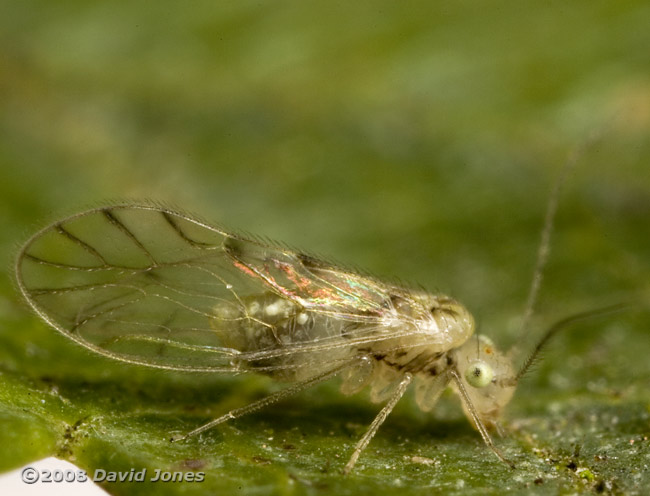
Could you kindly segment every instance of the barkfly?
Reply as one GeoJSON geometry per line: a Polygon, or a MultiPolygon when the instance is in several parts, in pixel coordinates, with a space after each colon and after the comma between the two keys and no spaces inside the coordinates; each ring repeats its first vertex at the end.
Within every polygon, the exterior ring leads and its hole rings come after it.
{"type": "MultiPolygon", "coordinates": [[[[353,271],[345,270],[308,255],[228,232],[182,213],[155,204],[123,204],[89,210],[57,222],[36,233],[21,250],[15,263],[18,288],[39,316],[63,334],[90,350],[117,360],[169,370],[227,373],[257,372],[292,385],[250,405],[232,411],[187,434],[183,439],[282,399],[337,375],[342,379],[341,392],[349,395],[369,387],[371,401],[386,403],[357,444],[343,472],[349,472],[378,429],[412,382],[415,386],[415,400],[421,409],[429,412],[448,385],[458,394],[467,417],[499,460],[513,466],[492,441],[488,429],[496,427],[500,413],[513,395],[518,381],[551,335],[575,320],[613,310],[605,309],[564,319],[550,329],[518,371],[509,355],[502,353],[484,336],[470,339],[475,329],[474,318],[462,304],[447,296],[385,283],[353,271]]],[[[562,178],[549,202],[535,275],[524,320],[530,316],[540,282],[562,178]]],[[[565,174],[575,161],[569,160],[563,169],[565,174]]]]}

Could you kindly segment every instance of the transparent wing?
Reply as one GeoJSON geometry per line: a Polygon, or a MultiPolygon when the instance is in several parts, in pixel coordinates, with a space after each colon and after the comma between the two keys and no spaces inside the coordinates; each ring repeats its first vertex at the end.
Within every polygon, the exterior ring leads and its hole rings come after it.
{"type": "MultiPolygon", "coordinates": [[[[155,367],[182,370],[236,372],[256,361],[257,369],[300,366],[300,360],[273,366],[273,357],[335,349],[344,350],[369,342],[394,338],[397,331],[383,329],[381,319],[390,303],[388,287],[357,274],[341,271],[313,258],[225,232],[186,215],[153,205],[121,205],[91,210],[55,223],[34,235],[19,254],[16,267],[18,285],[27,300],[40,316],[59,331],[88,348],[116,359],[155,367]],[[260,345],[254,350],[242,350],[227,346],[232,340],[224,338],[232,329],[264,324],[244,311],[248,297],[265,293],[275,294],[309,312],[347,322],[346,332],[283,345],[260,345]],[[223,318],[231,308],[232,323],[223,318]],[[217,307],[221,318],[214,319],[217,307]]],[[[351,356],[337,353],[335,360],[348,360],[351,356]]]]}

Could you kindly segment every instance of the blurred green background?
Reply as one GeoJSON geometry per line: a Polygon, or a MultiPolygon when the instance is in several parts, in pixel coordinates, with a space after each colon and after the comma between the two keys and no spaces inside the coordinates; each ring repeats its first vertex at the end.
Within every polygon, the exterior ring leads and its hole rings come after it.
{"type": "MultiPolygon", "coordinates": [[[[647,1],[449,2],[248,2],[64,2],[0,0],[0,207],[3,225],[0,255],[7,273],[0,282],[0,469],[8,470],[50,454],[68,459],[89,470],[149,469],[206,471],[206,482],[154,486],[162,494],[473,494],[589,492],[643,494],[650,483],[650,342],[648,330],[650,291],[650,6],[647,1]],[[32,316],[11,285],[12,259],[20,243],[46,222],[110,199],[157,199],[221,223],[278,239],[388,277],[397,277],[458,298],[474,313],[482,331],[504,347],[516,340],[549,192],[566,157],[596,132],[602,137],[585,151],[563,194],[538,310],[526,340],[531,346],[544,327],[567,314],[617,302],[633,302],[634,311],[577,325],[553,341],[540,364],[521,385],[506,415],[507,436],[496,441],[519,467],[514,471],[497,461],[465,419],[454,396],[446,395],[432,414],[420,413],[410,396],[400,403],[347,479],[339,474],[353,447],[378,409],[364,395],[341,397],[335,381],[184,443],[170,445],[167,439],[280,387],[261,378],[230,378],[178,375],[115,363],[80,349],[32,316]]],[[[151,486],[125,483],[106,486],[113,494],[148,494],[151,486]]]]}

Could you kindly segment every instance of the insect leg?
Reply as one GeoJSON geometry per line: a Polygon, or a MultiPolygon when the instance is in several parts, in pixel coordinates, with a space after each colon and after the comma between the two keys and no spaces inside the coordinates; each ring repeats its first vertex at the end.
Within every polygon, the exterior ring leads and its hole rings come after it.
{"type": "Polygon", "coordinates": [[[478,415],[474,406],[471,402],[468,394],[456,369],[451,369],[449,373],[450,373],[458,388],[460,395],[470,414],[474,423],[479,431],[484,441],[501,461],[507,464],[514,469],[515,467],[514,463],[505,458],[505,457],[496,446],[493,442],[485,426],[478,415]]]}
{"type": "Polygon", "coordinates": [[[427,377],[426,380],[416,383],[415,390],[415,397],[416,403],[420,409],[425,412],[431,411],[437,403],[440,397],[448,385],[451,379],[448,373],[444,372],[433,377],[427,377]]]}
{"type": "Polygon", "coordinates": [[[243,407],[235,409],[199,427],[180,437],[171,438],[172,442],[181,441],[201,433],[229,420],[237,418],[253,412],[286,398],[334,376],[351,365],[351,362],[347,362],[335,368],[304,381],[295,384],[247,405],[243,407]]]}
{"type": "Polygon", "coordinates": [[[399,384],[396,390],[386,404],[378,414],[373,421],[366,432],[356,445],[353,453],[343,471],[346,476],[353,468],[361,453],[367,446],[381,425],[386,419],[406,390],[412,380],[412,375],[407,373],[399,384]]]}

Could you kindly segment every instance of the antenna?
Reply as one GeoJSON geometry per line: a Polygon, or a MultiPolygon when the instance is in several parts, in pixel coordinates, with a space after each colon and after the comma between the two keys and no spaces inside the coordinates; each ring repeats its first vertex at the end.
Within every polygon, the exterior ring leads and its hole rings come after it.
{"type": "Polygon", "coordinates": [[[585,151],[589,147],[603,135],[607,126],[602,126],[599,130],[593,133],[579,145],[571,151],[562,167],[551,192],[546,211],[532,279],[518,334],[518,340],[509,352],[512,357],[516,354],[524,340],[525,334],[531,318],[534,312],[545,268],[550,252],[550,242],[561,193],[568,177],[585,151]]]}
{"type": "Polygon", "coordinates": [[[577,322],[593,318],[620,312],[631,308],[631,305],[624,303],[621,303],[583,312],[567,317],[553,324],[545,333],[532,352],[525,361],[513,381],[515,385],[525,373],[526,373],[539,357],[540,351],[557,332],[577,322]]]}

